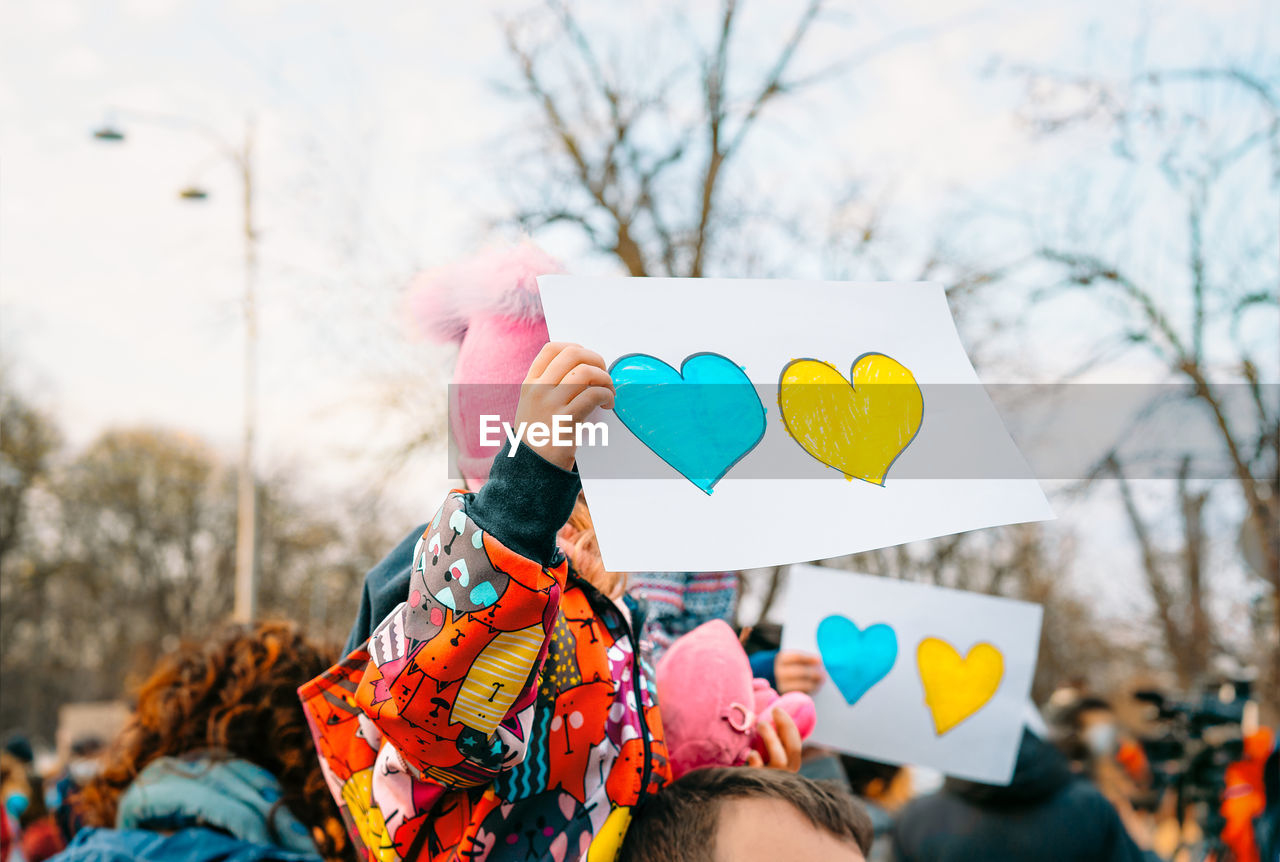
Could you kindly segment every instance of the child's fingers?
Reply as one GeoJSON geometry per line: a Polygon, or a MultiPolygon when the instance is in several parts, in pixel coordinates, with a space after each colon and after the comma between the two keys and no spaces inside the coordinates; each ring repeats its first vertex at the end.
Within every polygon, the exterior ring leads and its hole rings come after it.
{"type": "Polygon", "coordinates": [[[577,394],[589,386],[598,386],[613,389],[613,380],[607,371],[594,365],[580,364],[569,371],[557,386],[557,397],[563,403],[568,403],[577,394]]]}
{"type": "Polygon", "coordinates": [[[540,376],[540,382],[555,384],[560,383],[569,372],[577,366],[582,365],[596,366],[601,369],[605,369],[604,360],[600,355],[579,345],[572,344],[567,346],[556,355],[547,366],[540,376]]]}
{"type": "Polygon", "coordinates": [[[809,667],[818,667],[821,663],[821,657],[809,653],[787,650],[779,652],[775,662],[778,663],[809,667]]]}
{"type": "Polygon", "coordinates": [[[767,762],[767,767],[783,769],[787,768],[788,759],[786,750],[773,725],[768,721],[762,721],[757,726],[758,735],[765,748],[768,757],[767,762]]]}
{"type": "Polygon", "coordinates": [[[543,374],[554,358],[570,345],[566,342],[550,342],[543,346],[531,364],[525,379],[525,383],[534,382],[543,374]]]}
{"type": "Polygon", "coordinates": [[[745,765],[749,767],[758,768],[762,768],[764,764],[760,754],[753,749],[748,753],[745,765]]]}
{"type": "Polygon", "coordinates": [[[798,728],[789,713],[779,709],[775,709],[772,714],[779,739],[786,753],[787,768],[795,769],[799,767],[802,745],[802,740],[798,728]]]}
{"type": "Polygon", "coordinates": [[[564,407],[559,408],[580,420],[597,407],[606,404],[611,407],[614,388],[608,375],[596,368],[595,375],[583,375],[582,382],[569,384],[561,384],[554,389],[554,402],[564,407]],[[581,397],[591,393],[587,398],[581,397]]]}
{"type": "Polygon", "coordinates": [[[566,408],[568,413],[576,417],[584,418],[590,415],[595,409],[602,407],[611,409],[614,404],[614,392],[612,387],[592,386],[585,389],[572,399],[566,408]]]}

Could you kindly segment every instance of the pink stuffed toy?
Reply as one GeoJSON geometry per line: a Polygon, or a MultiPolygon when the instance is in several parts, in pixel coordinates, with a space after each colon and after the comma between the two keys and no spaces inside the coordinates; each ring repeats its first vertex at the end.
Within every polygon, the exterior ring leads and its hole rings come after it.
{"type": "Polygon", "coordinates": [[[656,666],[656,682],[662,721],[671,765],[676,778],[699,767],[742,765],[753,747],[765,755],[755,727],[761,718],[772,720],[772,711],[780,709],[790,714],[803,740],[810,735],[816,723],[816,711],[810,696],[796,691],[781,696],[763,679],[753,679],[747,656],[730,626],[720,619],[705,623],[675,641],[656,666]]]}

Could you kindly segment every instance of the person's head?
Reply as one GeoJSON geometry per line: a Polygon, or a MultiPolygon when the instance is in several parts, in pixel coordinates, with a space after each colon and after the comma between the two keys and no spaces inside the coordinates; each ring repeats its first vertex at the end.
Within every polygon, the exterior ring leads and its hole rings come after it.
{"type": "Polygon", "coordinates": [[[24,766],[29,767],[34,763],[35,758],[33,746],[28,738],[20,732],[14,732],[6,738],[3,750],[24,766]]]}
{"type": "Polygon", "coordinates": [[[120,798],[143,769],[159,758],[204,753],[213,758],[235,758],[248,761],[270,772],[281,785],[281,804],[311,831],[322,854],[329,858],[340,854],[344,831],[324,778],[297,692],[299,687],[327,670],[338,656],[336,650],[323,648],[303,637],[296,625],[280,621],[228,626],[205,639],[186,643],[163,659],[138,690],[136,712],[103,757],[100,773],[88,783],[80,800],[87,825],[114,827],[120,798]]]}
{"type": "Polygon", "coordinates": [[[1065,720],[1069,727],[1069,732],[1078,743],[1080,756],[1105,757],[1114,754],[1118,745],[1118,731],[1114,712],[1108,701],[1095,697],[1085,697],[1080,700],[1068,711],[1065,720]]]}
{"type": "Polygon", "coordinates": [[[70,746],[70,758],[67,764],[67,771],[73,782],[78,786],[82,786],[99,773],[101,766],[101,758],[106,749],[106,743],[102,738],[95,735],[77,738],[70,746]]]}
{"type": "Polygon", "coordinates": [[[911,772],[904,767],[856,757],[849,755],[840,755],[841,763],[854,795],[874,802],[890,812],[896,811],[912,798],[911,772]]]}
{"type": "Polygon", "coordinates": [[[24,827],[30,823],[44,816],[47,812],[43,798],[41,780],[32,768],[31,764],[6,749],[0,753],[0,797],[5,809],[12,818],[24,827]]]}
{"type": "Polygon", "coordinates": [[[742,767],[728,767],[693,770],[648,800],[635,813],[620,850],[618,862],[704,862],[708,860],[746,862],[781,859],[820,859],[832,862],[862,862],[870,849],[873,833],[870,817],[851,796],[835,785],[812,781],[787,771],[742,767]]]}

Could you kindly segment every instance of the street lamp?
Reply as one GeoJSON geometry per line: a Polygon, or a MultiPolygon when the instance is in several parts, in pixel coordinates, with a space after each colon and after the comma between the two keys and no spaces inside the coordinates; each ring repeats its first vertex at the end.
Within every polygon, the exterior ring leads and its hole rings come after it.
{"type": "MultiPolygon", "coordinates": [[[[243,383],[243,424],[237,502],[237,534],[233,616],[237,621],[248,622],[256,618],[258,573],[256,530],[256,479],[254,461],[257,409],[256,376],[258,328],[256,300],[259,237],[254,217],[253,124],[251,119],[246,121],[243,143],[238,147],[229,144],[218,134],[199,122],[169,115],[129,111],[127,116],[138,122],[165,126],[197,133],[213,144],[217,153],[234,166],[241,185],[242,195],[243,276],[244,284],[242,305],[245,329],[243,383]]],[[[92,132],[95,141],[119,145],[126,140],[124,131],[108,121],[92,132]]],[[[200,202],[206,200],[210,194],[201,187],[190,185],[180,190],[179,197],[185,201],[200,202]]]]}

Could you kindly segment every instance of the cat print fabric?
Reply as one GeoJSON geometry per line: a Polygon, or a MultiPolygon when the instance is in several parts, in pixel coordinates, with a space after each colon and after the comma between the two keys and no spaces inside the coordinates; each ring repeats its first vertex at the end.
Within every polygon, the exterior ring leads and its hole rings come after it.
{"type": "Polygon", "coordinates": [[[363,858],[391,862],[406,859],[508,860],[610,858],[635,803],[671,779],[650,672],[636,650],[631,624],[621,608],[570,572],[566,560],[547,568],[512,551],[468,517],[466,493],[452,492],[416,544],[407,597],[375,629],[366,643],[300,691],[327,780],[363,858]]]}

